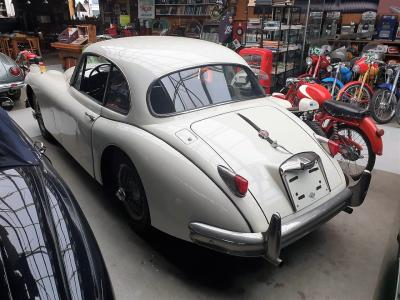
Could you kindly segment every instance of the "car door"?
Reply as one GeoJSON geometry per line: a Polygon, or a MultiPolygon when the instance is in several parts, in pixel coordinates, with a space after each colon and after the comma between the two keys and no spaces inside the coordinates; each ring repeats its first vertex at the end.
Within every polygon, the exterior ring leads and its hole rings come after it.
{"type": "Polygon", "coordinates": [[[100,117],[103,101],[111,66],[111,63],[104,58],[100,56],[92,54],[85,54],[81,59],[80,63],[73,76],[71,84],[68,91],[72,99],[70,104],[66,103],[63,110],[60,111],[58,123],[60,123],[61,139],[64,147],[81,165],[86,171],[93,175],[92,135],[92,129],[95,122],[100,117]]]}

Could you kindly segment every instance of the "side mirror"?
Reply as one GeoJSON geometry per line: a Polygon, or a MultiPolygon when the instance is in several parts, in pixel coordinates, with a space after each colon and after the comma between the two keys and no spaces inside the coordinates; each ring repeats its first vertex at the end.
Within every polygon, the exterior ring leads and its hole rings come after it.
{"type": "Polygon", "coordinates": [[[307,98],[303,98],[299,101],[298,110],[300,112],[307,112],[317,110],[319,109],[319,105],[317,101],[307,98]]]}

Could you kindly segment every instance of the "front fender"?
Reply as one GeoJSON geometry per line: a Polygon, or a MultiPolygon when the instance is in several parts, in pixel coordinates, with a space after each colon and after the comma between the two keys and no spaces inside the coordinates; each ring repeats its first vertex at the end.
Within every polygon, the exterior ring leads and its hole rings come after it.
{"type": "MultiPolygon", "coordinates": [[[[344,85],[340,90],[338,94],[338,98],[339,100],[342,96],[345,90],[346,90],[350,87],[354,85],[358,85],[362,84],[358,81],[353,81],[344,85]]],[[[366,83],[364,85],[365,87],[368,91],[371,97],[372,97],[373,93],[373,88],[372,90],[371,86],[366,83]]]]}
{"type": "MultiPolygon", "coordinates": [[[[116,146],[128,155],[135,166],[142,181],[148,202],[152,226],[173,236],[190,241],[189,222],[203,222],[217,227],[239,232],[259,231],[268,227],[268,222],[249,192],[244,198],[240,198],[241,204],[247,208],[240,207],[228,197],[227,193],[223,191],[215,179],[208,175],[185,156],[174,148],[154,135],[136,126],[113,121],[105,118],[98,118],[93,127],[93,155],[96,180],[101,181],[101,157],[104,150],[110,145],[116,146]]],[[[215,168],[217,173],[217,164],[215,168]]],[[[202,147],[199,143],[197,146],[202,147]]]]}
{"type": "MultiPolygon", "coordinates": [[[[333,77],[326,77],[328,78],[324,78],[322,81],[322,83],[333,83],[335,80],[335,78],[333,77]]],[[[343,88],[344,84],[338,79],[336,79],[336,84],[338,85],[340,89],[343,88]]]]}
{"type": "Polygon", "coordinates": [[[378,129],[372,118],[368,117],[363,119],[362,119],[359,124],[359,128],[366,134],[371,144],[372,150],[376,155],[382,155],[383,151],[383,146],[382,137],[377,134],[378,130],[378,129]]]}

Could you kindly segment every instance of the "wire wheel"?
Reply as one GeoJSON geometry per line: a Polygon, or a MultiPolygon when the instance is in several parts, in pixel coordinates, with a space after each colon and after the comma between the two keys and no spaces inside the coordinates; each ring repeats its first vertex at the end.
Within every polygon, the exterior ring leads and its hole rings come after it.
{"type": "Polygon", "coordinates": [[[122,201],[123,201],[130,216],[133,220],[137,221],[142,219],[144,214],[144,207],[141,195],[140,189],[136,181],[131,168],[126,164],[120,164],[117,177],[118,179],[118,188],[116,192],[117,198],[122,201]]]}
{"type": "Polygon", "coordinates": [[[371,145],[368,139],[362,131],[357,128],[342,126],[338,128],[338,133],[334,140],[341,145],[341,151],[335,157],[339,163],[343,171],[346,175],[350,176],[355,180],[359,179],[364,170],[372,170],[374,166],[376,157],[375,153],[373,153],[371,145]]]}
{"type": "Polygon", "coordinates": [[[135,230],[140,231],[138,232],[145,231],[150,227],[150,215],[147,200],[143,186],[139,176],[135,168],[129,159],[129,158],[121,154],[114,158],[113,164],[114,168],[113,176],[109,179],[114,182],[112,190],[115,197],[122,202],[135,230]]]}
{"type": "Polygon", "coordinates": [[[385,89],[378,89],[375,93],[371,101],[371,106],[370,108],[371,114],[375,121],[381,124],[389,123],[395,115],[395,112],[397,100],[396,96],[394,94],[390,97],[392,91],[385,89]]]}
{"type": "Polygon", "coordinates": [[[367,109],[371,100],[372,96],[366,86],[361,87],[361,83],[356,83],[349,86],[339,94],[339,100],[345,102],[358,105],[359,106],[363,108],[367,109]],[[361,95],[359,99],[358,98],[358,97],[361,91],[361,95]]]}

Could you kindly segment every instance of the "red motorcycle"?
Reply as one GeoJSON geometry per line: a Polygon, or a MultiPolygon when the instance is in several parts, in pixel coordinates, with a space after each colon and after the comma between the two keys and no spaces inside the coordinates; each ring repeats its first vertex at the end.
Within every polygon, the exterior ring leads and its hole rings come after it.
{"type": "MultiPolygon", "coordinates": [[[[319,135],[328,137],[332,141],[340,146],[335,157],[339,162],[344,172],[350,176],[355,180],[359,179],[362,173],[365,169],[371,171],[375,163],[376,155],[382,155],[383,149],[382,137],[384,133],[383,129],[378,129],[369,114],[368,110],[357,107],[350,104],[337,101],[331,101],[332,97],[327,89],[321,85],[315,83],[312,78],[291,78],[287,80],[286,95],[282,93],[275,93],[272,95],[288,101],[296,108],[299,104],[301,99],[306,98],[314,100],[320,105],[318,110],[313,109],[305,113],[300,113],[300,117],[309,125],[311,129],[319,135]]],[[[296,113],[296,109],[292,112],[296,113]]]]}
{"type": "Polygon", "coordinates": [[[278,93],[273,93],[272,96],[280,98],[289,101],[293,107],[298,107],[300,100],[304,98],[313,99],[313,100],[320,99],[326,99],[330,100],[332,97],[329,91],[318,83],[316,83],[317,79],[312,77],[301,77],[297,78],[287,78],[286,82],[286,86],[278,93]]]}
{"type": "Polygon", "coordinates": [[[46,71],[46,69],[41,57],[38,55],[28,50],[21,50],[18,54],[16,58],[16,62],[18,66],[22,69],[25,75],[29,70],[31,65],[34,64],[38,65],[40,67],[41,71],[42,72],[46,71]]]}
{"type": "Polygon", "coordinates": [[[364,108],[368,108],[373,95],[373,87],[376,83],[379,77],[380,71],[380,66],[385,63],[374,58],[373,54],[369,54],[359,59],[354,63],[353,70],[354,74],[359,75],[358,80],[349,82],[339,91],[337,99],[344,102],[357,104],[359,106],[364,108]]]}
{"type": "Polygon", "coordinates": [[[307,72],[299,77],[311,77],[321,79],[325,78],[330,76],[330,71],[332,70],[330,66],[331,62],[330,57],[327,55],[330,50],[329,49],[317,47],[310,49],[310,55],[306,58],[307,72]]]}

